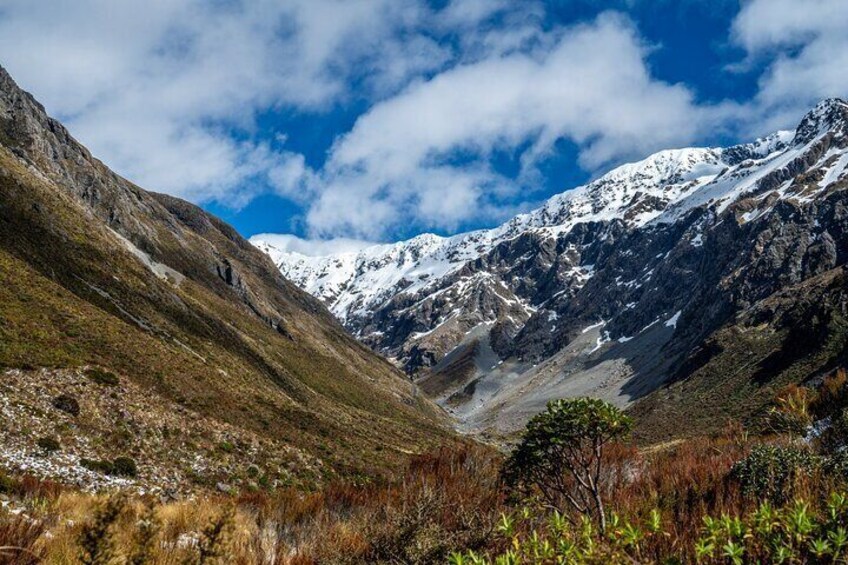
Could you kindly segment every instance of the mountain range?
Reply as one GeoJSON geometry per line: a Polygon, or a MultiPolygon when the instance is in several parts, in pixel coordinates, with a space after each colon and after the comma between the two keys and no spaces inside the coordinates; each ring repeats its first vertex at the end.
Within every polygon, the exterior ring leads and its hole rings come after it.
{"type": "Polygon", "coordinates": [[[636,163],[622,165],[588,184],[552,197],[541,208],[515,217],[499,227],[447,237],[425,234],[409,240],[324,256],[309,256],[275,247],[273,241],[257,237],[250,241],[269,255],[285,277],[321,300],[359,340],[392,360],[457,419],[461,429],[504,436],[517,430],[551,398],[586,395],[608,399],[638,415],[638,434],[648,441],[711,431],[734,419],[755,420],[782,385],[809,380],[846,360],[846,315],[845,268],[848,257],[848,103],[829,98],[812,109],[793,131],[781,131],[751,143],[724,148],[691,148],[662,151],[636,163]]]}

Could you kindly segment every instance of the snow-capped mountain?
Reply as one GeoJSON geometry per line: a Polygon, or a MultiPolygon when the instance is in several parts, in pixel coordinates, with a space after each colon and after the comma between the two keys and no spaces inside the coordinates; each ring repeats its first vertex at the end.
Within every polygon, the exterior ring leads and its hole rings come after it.
{"type": "Polygon", "coordinates": [[[286,277],[322,300],[364,342],[400,362],[431,393],[453,408],[472,428],[487,427],[494,414],[515,413],[517,422],[557,394],[590,393],[627,404],[674,377],[686,376],[686,359],[720,328],[748,312],[775,293],[842,264],[846,239],[840,239],[842,216],[820,217],[827,210],[841,210],[848,164],[848,104],[832,98],[817,105],[792,132],[779,132],[755,142],[726,148],[693,148],[662,151],[641,161],[616,168],[591,183],[554,196],[541,207],[496,227],[446,238],[425,234],[407,241],[323,257],[310,257],[277,249],[267,241],[252,242],[270,255],[286,277]],[[662,347],[662,361],[640,362],[634,359],[662,347]],[[785,240],[789,227],[802,219],[807,223],[795,228],[796,239],[785,240]]]}
{"type": "MultiPolygon", "coordinates": [[[[499,243],[529,231],[554,237],[569,230],[579,223],[598,222],[620,219],[632,227],[638,227],[657,217],[669,204],[677,202],[713,179],[729,166],[722,158],[722,148],[688,148],[659,152],[640,162],[621,166],[588,185],[554,196],[543,206],[531,212],[519,215],[495,229],[470,232],[451,237],[423,234],[409,240],[324,256],[309,256],[295,252],[281,250],[260,237],[250,240],[273,258],[285,276],[315,296],[323,299],[338,318],[345,322],[368,316],[370,312],[398,293],[409,294],[437,286],[443,277],[458,270],[466,263],[490,251],[499,243]]],[[[783,147],[791,137],[791,132],[782,132],[762,141],[745,147],[750,155],[758,155],[761,148],[783,147]]]]}

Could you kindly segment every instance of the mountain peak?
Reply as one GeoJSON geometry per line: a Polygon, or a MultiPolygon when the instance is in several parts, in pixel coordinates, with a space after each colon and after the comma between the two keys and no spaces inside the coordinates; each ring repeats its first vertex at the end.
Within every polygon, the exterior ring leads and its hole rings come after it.
{"type": "Polygon", "coordinates": [[[845,127],[848,122],[848,103],[839,98],[828,98],[818,103],[811,111],[806,114],[799,124],[794,140],[795,145],[806,144],[825,132],[845,127]]]}

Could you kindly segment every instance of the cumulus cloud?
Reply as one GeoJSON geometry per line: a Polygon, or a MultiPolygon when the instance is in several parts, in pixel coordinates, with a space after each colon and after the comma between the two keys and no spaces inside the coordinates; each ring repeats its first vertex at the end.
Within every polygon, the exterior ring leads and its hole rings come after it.
{"type": "Polygon", "coordinates": [[[307,0],[232,2],[204,2],[200,0],[153,0],[141,3],[92,0],[45,2],[8,0],[0,6],[0,49],[3,64],[87,145],[115,169],[144,186],[200,201],[214,199],[237,206],[246,202],[268,183],[268,174],[286,190],[297,158],[266,143],[250,141],[256,113],[281,106],[312,110],[321,109],[349,96],[349,83],[359,72],[366,72],[373,89],[384,92],[442,64],[447,55],[414,31],[426,14],[416,1],[370,0],[307,0]]]}
{"type": "Polygon", "coordinates": [[[263,233],[251,237],[251,241],[261,241],[269,244],[280,250],[310,256],[325,256],[348,252],[354,252],[377,244],[367,241],[348,238],[338,238],[319,240],[302,238],[288,234],[275,234],[263,233]]]}
{"type": "Polygon", "coordinates": [[[751,0],[743,4],[727,38],[747,53],[741,69],[762,71],[758,93],[749,101],[702,105],[688,86],[658,80],[647,63],[651,50],[628,17],[610,11],[589,22],[564,28],[546,24],[544,2],[500,0],[451,0],[438,9],[424,0],[260,0],[251,1],[153,0],[142,3],[89,0],[41,2],[6,0],[0,4],[0,61],[94,152],[121,173],[146,187],[203,202],[213,200],[238,208],[261,193],[274,192],[301,206],[310,236],[373,239],[412,229],[454,230],[473,222],[501,220],[535,200],[541,165],[562,139],[577,146],[579,166],[591,172],[659,149],[694,143],[719,129],[744,137],[790,126],[817,99],[848,93],[848,2],[841,0],[751,0]],[[307,112],[315,116],[354,100],[367,106],[348,132],[340,132],[318,171],[285,144],[288,132],[261,132],[256,117],[266,111],[307,112]],[[519,165],[518,175],[499,173],[497,159],[506,154],[519,165]]]}
{"type": "Polygon", "coordinates": [[[494,151],[528,147],[521,155],[523,176],[529,176],[540,159],[550,152],[557,139],[568,138],[580,146],[580,163],[593,170],[608,162],[691,141],[699,129],[699,115],[690,91],[683,86],[667,84],[652,77],[645,63],[647,49],[626,17],[606,13],[591,23],[559,31],[538,49],[485,58],[447,70],[425,82],[416,83],[394,97],[372,107],[334,146],[323,174],[324,185],[308,215],[309,224],[319,233],[354,233],[372,237],[412,216],[427,226],[450,229],[467,218],[503,215],[518,190],[531,191],[530,185],[500,176],[488,164],[494,151]],[[461,163],[451,164],[456,153],[464,156],[461,163]]]}
{"type": "Polygon", "coordinates": [[[759,81],[759,91],[754,100],[744,106],[746,113],[742,118],[752,124],[753,129],[765,131],[794,126],[800,116],[816,102],[826,97],[845,97],[848,92],[848,3],[843,0],[811,0],[807,2],[788,0],[753,0],[745,4],[733,22],[732,39],[747,51],[747,64],[761,63],[767,66],[759,81]]]}

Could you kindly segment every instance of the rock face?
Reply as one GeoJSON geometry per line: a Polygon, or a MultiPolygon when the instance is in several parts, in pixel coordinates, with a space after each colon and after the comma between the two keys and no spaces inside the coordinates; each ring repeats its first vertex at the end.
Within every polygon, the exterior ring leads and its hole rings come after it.
{"type": "MultiPolygon", "coordinates": [[[[443,441],[446,434],[440,410],[422,397],[402,373],[350,337],[321,303],[285,279],[268,259],[221,220],[182,200],[143,190],[106,168],[77,141],[0,67],[0,367],[31,373],[44,366],[75,374],[85,366],[103,367],[133,382],[163,406],[177,405],[210,424],[196,428],[209,430],[228,425],[261,443],[269,454],[301,451],[313,463],[309,469],[289,469],[290,476],[308,475],[310,481],[340,471],[378,472],[403,463],[407,452],[443,441]]],[[[128,439],[123,449],[135,449],[156,430],[138,430],[138,441],[128,439]]],[[[27,429],[28,421],[10,421],[7,413],[3,424],[10,433],[27,429]]],[[[197,438],[178,437],[175,449],[200,442],[197,438]]],[[[0,389],[0,400],[15,403],[14,390],[0,389]]],[[[136,456],[144,470],[143,451],[136,456]]],[[[83,423],[74,433],[86,434],[83,423]]]]}
{"type": "MultiPolygon", "coordinates": [[[[780,383],[801,380],[842,361],[842,278],[848,250],[846,215],[848,173],[848,104],[835,98],[817,105],[792,132],[780,132],[750,144],[732,147],[662,151],[638,163],[623,165],[589,184],[553,197],[542,208],[516,217],[500,227],[446,238],[424,235],[411,240],[328,257],[310,257],[278,251],[266,242],[255,241],[290,279],[324,301],[335,315],[365,343],[395,359],[470,429],[511,432],[553,397],[590,393],[633,408],[655,437],[674,427],[666,420],[685,403],[677,393],[688,381],[710,383],[739,346],[750,353],[711,410],[715,426],[728,417],[750,417],[780,383]],[[745,341],[756,334],[760,350],[745,341]],[[728,339],[738,331],[745,339],[728,339]]],[[[688,407],[693,415],[710,403],[688,407]]]]}

